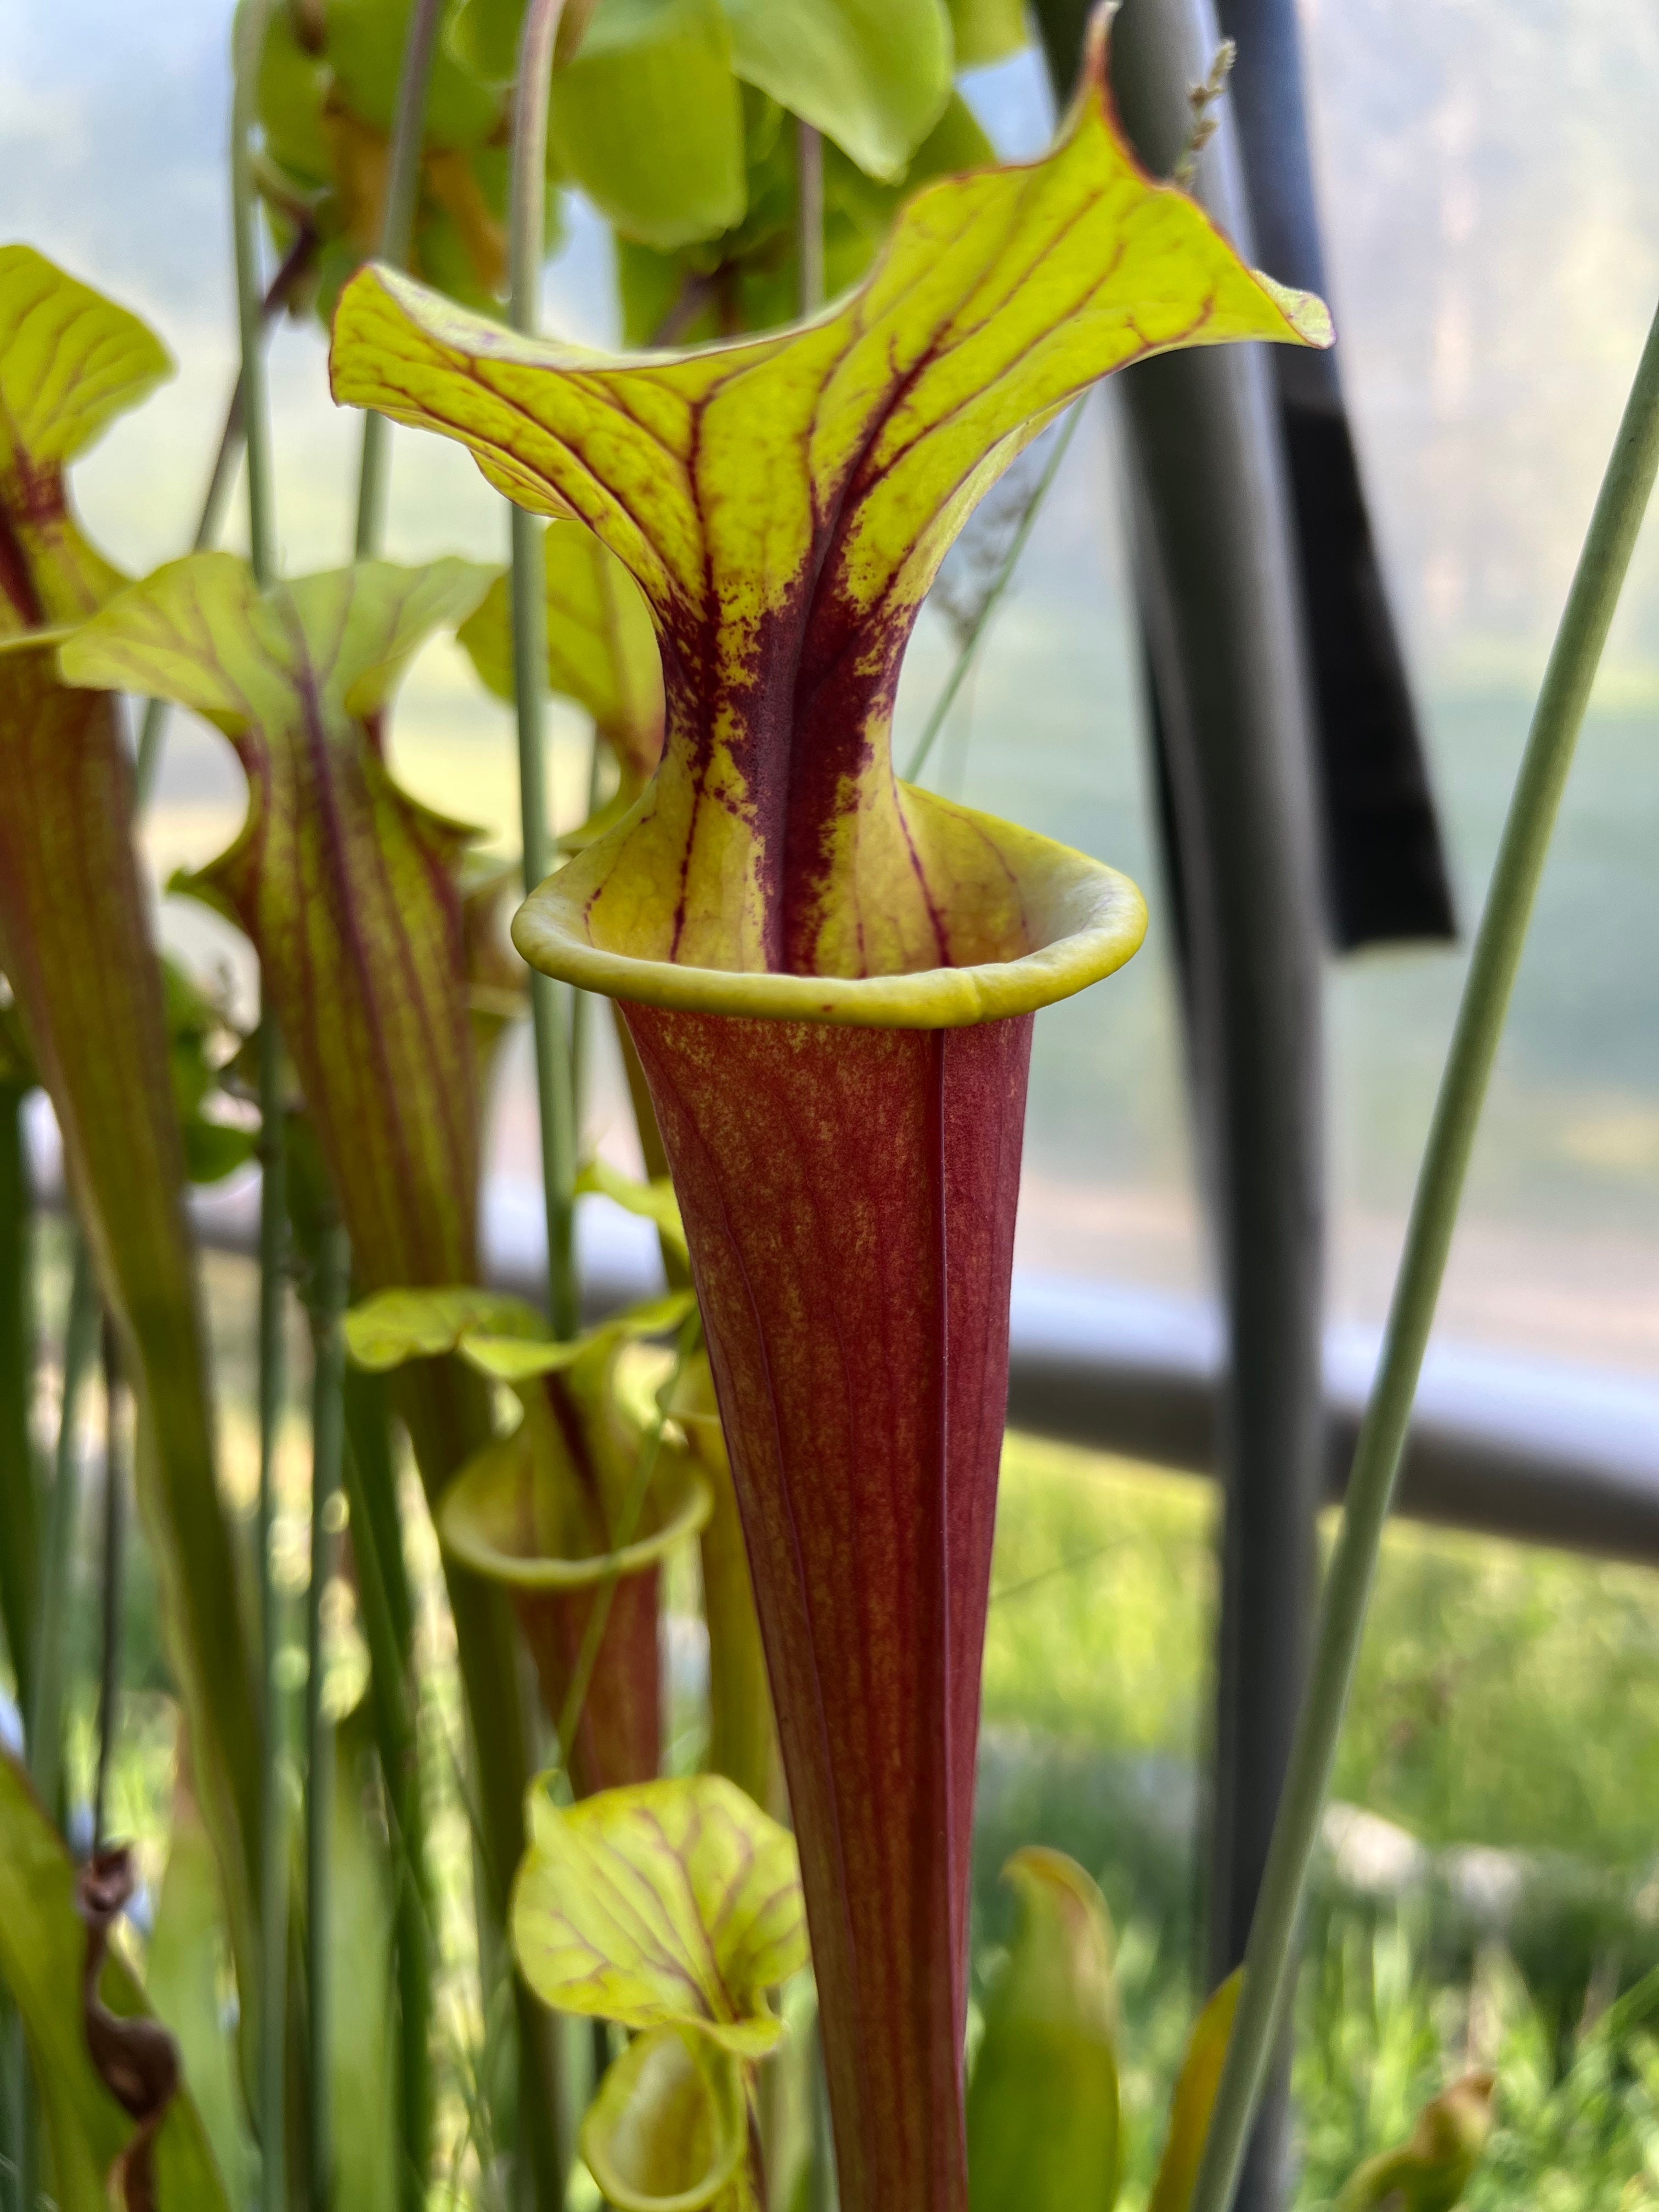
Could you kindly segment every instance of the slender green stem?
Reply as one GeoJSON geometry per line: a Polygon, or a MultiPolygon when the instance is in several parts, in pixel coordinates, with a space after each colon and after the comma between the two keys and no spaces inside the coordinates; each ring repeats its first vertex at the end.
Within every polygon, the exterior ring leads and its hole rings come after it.
{"type": "Polygon", "coordinates": [[[80,1470],[77,1445],[81,1397],[97,1348],[100,1308],[90,1256],[78,1234],[75,1237],[68,1314],[63,1341],[62,1396],[40,1595],[32,1701],[27,1733],[31,1776],[39,1797],[50,1814],[58,1810],[62,1768],[63,1725],[70,1589],[80,1502],[80,1470]]]}
{"type": "MultiPolygon", "coordinates": [[[[108,1407],[109,1449],[106,1459],[104,1575],[104,1643],[94,1832],[102,1841],[118,1657],[125,1545],[121,1473],[115,1450],[115,1411],[112,1401],[108,1407]]],[[[244,381],[239,368],[193,533],[191,550],[199,553],[212,545],[222,530],[245,436],[244,381]]],[[[159,697],[147,701],[140,726],[135,761],[135,810],[141,816],[149,805],[159,771],[170,703],[159,697]]],[[[310,264],[317,248],[314,233],[302,231],[259,303],[260,329],[281,307],[310,264]]],[[[106,1384],[116,1376],[114,1341],[106,1324],[104,1344],[106,1384]]]]}
{"type": "MultiPolygon", "coordinates": [[[[201,551],[211,546],[220,533],[234,481],[235,465],[241,450],[244,427],[240,374],[228,407],[192,541],[192,551],[201,551]]],[[[157,697],[147,701],[139,729],[135,771],[137,810],[142,813],[151,799],[160,763],[170,702],[157,697]]]]}
{"type": "Polygon", "coordinates": [[[33,1364],[33,1331],[30,1291],[33,1237],[33,1208],[26,1150],[21,1087],[0,1088],[0,1619],[12,1663],[20,1711],[27,1714],[31,1701],[40,1559],[40,1506],[30,1410],[33,1364]]]}
{"type": "Polygon", "coordinates": [[[383,1377],[349,1370],[343,1387],[347,1446],[343,1467],[362,1626],[370,1660],[371,1702],[392,1832],[399,2007],[400,2199],[404,2212],[424,2212],[432,2142],[433,2092],[430,2057],[432,1933],[426,1869],[425,1802],[420,1767],[416,1695],[412,1668],[412,1608],[396,1513],[395,1477],[383,1377]]]}
{"type": "Polygon", "coordinates": [[[252,159],[258,71],[273,0],[240,0],[234,38],[234,83],[231,132],[231,188],[240,347],[240,390],[246,453],[251,567],[262,589],[272,580],[276,566],[271,452],[266,373],[262,337],[264,310],[258,265],[258,206],[252,159]]]}
{"type": "MultiPolygon", "coordinates": [[[[380,258],[401,269],[410,262],[418,202],[428,91],[439,27],[443,12],[443,0],[416,0],[404,51],[380,243],[380,258]]],[[[372,410],[364,415],[355,540],[356,558],[364,560],[377,555],[383,542],[390,431],[386,418],[372,410]]]]}
{"type": "MultiPolygon", "coordinates": [[[[509,226],[509,319],[515,330],[533,336],[538,325],[541,272],[544,257],[545,174],[548,94],[562,0],[531,0],[524,18],[514,103],[509,226]]],[[[550,866],[545,755],[547,666],[544,565],[541,525],[515,506],[511,511],[513,633],[524,878],[526,893],[544,879],[550,866]]],[[[556,1336],[568,1339],[580,1325],[574,1245],[575,1133],[568,1046],[558,988],[548,977],[532,972],[531,994],[548,1248],[550,1316],[556,1336]]]]}
{"type": "Polygon", "coordinates": [[[341,1486],[343,1437],[344,1311],[348,1297],[349,1255],[344,1231],[333,1224],[318,1238],[315,1270],[309,1293],[313,1346],[310,1571],[307,1606],[306,1733],[307,1747],[307,2128],[309,2203],[313,2212],[330,2212],[333,2187],[332,2030],[331,1954],[334,1935],[331,1874],[334,1792],[334,1728],[325,1699],[324,1608],[337,1551],[337,1503],[341,1486]]]}
{"type": "Polygon", "coordinates": [[[960,647],[947,681],[937,698],[917,745],[904,772],[904,781],[914,782],[922,770],[971,667],[991,620],[1007,590],[1084,411],[1085,401],[1075,402],[1051,448],[1032,495],[1005,553],[991,586],[960,647]]]}
{"type": "MultiPolygon", "coordinates": [[[[592,1065],[592,1033],[596,1006],[595,994],[574,988],[569,991],[570,1024],[570,1080],[573,1140],[577,1153],[581,1152],[592,1065]]],[[[590,750],[586,817],[590,820],[598,810],[603,758],[598,726],[593,727],[590,750]]]]}
{"type": "Polygon", "coordinates": [[[750,2197],[758,2212],[771,2212],[771,2202],[764,2144],[758,2112],[751,2101],[749,2113],[747,2172],[750,2197]]]}
{"type": "MultiPolygon", "coordinates": [[[[508,231],[509,319],[516,331],[534,334],[544,247],[547,103],[563,0],[530,0],[524,15],[514,108],[508,231]]],[[[532,973],[531,992],[548,1244],[550,1317],[557,1334],[573,1336],[578,1322],[573,1231],[575,1147],[569,1063],[556,988],[549,978],[532,973]]],[[[540,529],[516,506],[512,510],[514,655],[525,882],[532,888],[547,872],[548,842],[544,722],[547,669],[543,550],[540,529]]],[[[520,2129],[524,2175],[541,2212],[552,2212],[563,2200],[565,2168],[555,2024],[537,2007],[526,1985],[514,1975],[512,1990],[520,2048],[520,2129]]]]}
{"type": "Polygon", "coordinates": [[[514,331],[534,336],[538,324],[540,282],[545,254],[546,165],[549,93],[564,0],[529,0],[523,19],[514,100],[508,248],[509,320],[514,331]]]}
{"type": "MultiPolygon", "coordinates": [[[[235,472],[242,451],[246,428],[240,372],[226,413],[192,537],[191,551],[199,552],[211,548],[223,527],[234,485],[235,472]]],[[[267,319],[274,311],[273,305],[283,283],[281,271],[268,289],[264,312],[267,319]]],[[[308,235],[305,242],[305,256],[307,262],[315,250],[315,240],[308,235]]]]}
{"type": "MultiPolygon", "coordinates": [[[[355,1393],[356,1436],[364,1455],[379,1451],[372,1504],[359,1452],[349,1453],[355,1548],[373,1672],[378,1743],[392,1826],[397,1887],[394,1929],[399,1995],[400,2197],[407,2212],[422,2212],[432,2141],[432,2089],[429,2057],[432,1962],[424,1875],[424,1817],[415,1729],[410,1609],[383,1392],[372,1401],[355,1393]]],[[[380,244],[380,258],[400,268],[410,263],[418,204],[428,94],[444,0],[416,0],[404,44],[380,244]]],[[[385,531],[392,428],[386,418],[371,410],[363,421],[355,538],[355,558],[367,561],[380,553],[385,531]]],[[[326,1954],[317,1950],[311,1974],[314,2007],[326,1954]]],[[[331,1420],[344,1413],[337,1390],[331,1420]]],[[[313,2106],[319,2069],[313,2058],[313,2106]]],[[[320,1437],[313,1443],[315,1463],[321,1465],[320,1437]]]]}
{"type": "MultiPolygon", "coordinates": [[[[110,1414],[111,1456],[106,1464],[104,1583],[104,1661],[94,1827],[100,1839],[104,1832],[119,1631],[122,1545],[120,1473],[113,1455],[114,1414],[110,1414]]],[[[277,1955],[284,1946],[285,1903],[270,1909],[273,1886],[283,1872],[282,1853],[271,1842],[282,1831],[281,1799],[276,1785],[276,1692],[267,1671],[264,1713],[266,1753],[262,1828],[265,1851],[261,1911],[263,1944],[267,1956],[277,1955]]],[[[215,544],[222,531],[246,436],[245,381],[240,366],[193,532],[191,551],[201,552],[215,544]]],[[[159,772],[169,707],[164,699],[148,700],[140,726],[135,763],[136,809],[141,815],[149,802],[159,772]]],[[[239,311],[246,288],[240,281],[245,263],[251,272],[255,253],[242,160],[246,141],[247,115],[240,102],[234,112],[233,200],[239,270],[239,311]]],[[[317,251],[317,235],[307,228],[301,232],[258,304],[259,331],[281,309],[312,266],[317,251]]],[[[262,1451],[260,1544],[262,1611],[268,1631],[275,1616],[269,1576],[270,1520],[262,1451]]],[[[255,59],[264,32],[245,15],[238,25],[239,91],[250,50],[255,59]]],[[[279,2147],[266,2179],[266,2204],[280,2203],[283,2185],[279,2147]]],[[[256,555],[269,544],[268,528],[252,530],[256,555]]],[[[66,1393],[74,1345],[73,1324],[65,1352],[66,1393]]],[[[72,1527],[76,1500],[60,1491],[65,1500],[66,1526],[72,1527]]],[[[269,513],[268,456],[263,480],[264,512],[269,513]]],[[[258,383],[258,419],[264,422],[263,378],[258,383]]],[[[246,314],[238,313],[245,347],[247,337],[246,314]]],[[[280,2014],[272,2047],[281,2050],[280,2014]]],[[[250,457],[250,505],[256,496],[250,457]]],[[[61,1705],[61,1672],[52,1703],[61,1705]]]]}
{"type": "Polygon", "coordinates": [[[93,1833],[95,1849],[107,1841],[108,1791],[118,1716],[125,1607],[127,1467],[123,1449],[123,1397],[118,1350],[113,1327],[106,1315],[102,1327],[106,1418],[104,1523],[101,1563],[101,1651],[93,1833]]]}
{"type": "MultiPolygon", "coordinates": [[[[35,1669],[41,1550],[40,1513],[31,1411],[34,1355],[32,1290],[33,1206],[25,1139],[23,1088],[10,1085],[0,1092],[0,1611],[27,1745],[35,1669]]],[[[25,2172],[28,2156],[30,2085],[22,2022],[9,2000],[0,1994],[0,2204],[8,2212],[27,2212],[25,2172]]]]}
{"type": "MultiPolygon", "coordinates": [[[[191,551],[200,552],[212,546],[220,534],[234,483],[235,468],[242,451],[245,420],[240,372],[226,415],[192,540],[191,551]]],[[[168,702],[155,698],[147,702],[137,742],[136,775],[137,805],[141,812],[152,795],[168,712],[168,702]]],[[[281,309],[310,268],[317,250],[317,235],[307,228],[301,232],[264,293],[261,319],[267,323],[281,309]]]]}
{"type": "Polygon", "coordinates": [[[1384,1523],[1389,1510],[1474,1138],[1559,805],[1597,668],[1659,465],[1659,315],[1655,318],[1615,442],[1540,690],[1473,952],[1418,1183],[1377,1372],[1355,1452],[1341,1529],[1323,1590],[1316,1653],[1247,1949],[1243,1984],[1191,2212],[1225,2212],[1236,2188],[1255,2108],[1294,1993],[1291,1961],[1313,1851],[1360,1646],[1384,1523]]]}
{"type": "MultiPolygon", "coordinates": [[[[658,1395],[656,1415],[642,1442],[630,1488],[610,1539],[612,1554],[619,1555],[633,1540],[659,1455],[667,1413],[690,1354],[700,1337],[700,1322],[695,1312],[682,1328],[671,1374],[658,1395]]],[[[562,1757],[567,1765],[615,1600],[621,1570],[613,1565],[597,1587],[556,1727],[562,1757]]]]}
{"type": "MultiPolygon", "coordinates": [[[[550,977],[532,969],[530,989],[548,1255],[549,1311],[554,1335],[564,1340],[574,1337],[580,1322],[574,1248],[576,1145],[570,1052],[560,987],[550,977]]],[[[528,895],[546,875],[546,803],[541,700],[518,678],[521,818],[525,889],[528,895]]],[[[514,663],[534,653],[536,665],[545,671],[545,651],[534,652],[545,635],[542,587],[543,550],[538,525],[516,507],[512,515],[514,663]]]]}
{"type": "MultiPolygon", "coordinates": [[[[13,1262],[27,1254],[28,1200],[22,1156],[21,1097],[9,1093],[0,1133],[0,1461],[19,1473],[0,1486],[0,1598],[21,1705],[33,1741],[38,1534],[33,1510],[33,1449],[28,1438],[28,1304],[26,1274],[13,1274],[13,1262]]],[[[108,1782],[108,1731],[112,1724],[112,1692],[108,1674],[118,1650],[122,1555],[122,1503],[115,1462],[106,1472],[106,1518],[104,1522],[104,1694],[100,1703],[95,1830],[104,1832],[104,1790],[108,1782]]],[[[243,439],[243,384],[238,373],[192,538],[192,550],[200,554],[220,533],[243,439]]],[[[46,1637],[52,1676],[42,1718],[53,1737],[46,1802],[56,1793],[62,1746],[62,1614],[70,1559],[55,1559],[55,1620],[46,1637]]],[[[92,1346],[77,1354],[77,1313],[83,1321],[92,1275],[82,1246],[76,1243],[76,1282],[70,1289],[70,1326],[64,1346],[64,1410],[73,1432],[73,1410],[92,1346]]],[[[169,708],[163,699],[150,699],[144,707],[135,764],[135,802],[141,815],[155,788],[169,708]]],[[[317,254],[314,232],[302,230],[261,301],[261,324],[279,311],[317,254]]],[[[54,1491],[62,1524],[48,1542],[72,1540],[79,1483],[54,1491]]],[[[61,1431],[57,1468],[64,1468],[64,1434],[61,1431]]]]}
{"type": "Polygon", "coordinates": [[[387,1608],[388,1651],[396,1653],[400,1672],[412,1655],[416,1608],[403,1547],[403,1528],[398,1504],[398,1476],[390,1403],[385,1376],[347,1364],[343,1389],[347,1443],[346,1473],[355,1548],[370,1543],[376,1564],[374,1569],[387,1608]],[[367,1528],[358,1528],[359,1516],[367,1516],[367,1528]]]}
{"type": "MultiPolygon", "coordinates": [[[[284,1395],[284,1283],[287,1240],[283,1058],[273,1012],[264,1004],[258,1031],[261,1188],[260,1192],[258,1362],[259,1474],[258,1554],[261,1622],[263,1753],[260,1833],[260,1956],[256,2117],[261,2148],[261,2212],[283,2212],[287,2196],[285,2162],[285,2073],[288,1866],[286,1807],[283,1778],[283,1700],[278,1678],[283,1619],[272,1558],[276,1462],[284,1395]]],[[[262,332],[263,319],[252,150],[257,81],[272,0],[240,0],[234,40],[234,77],[231,133],[232,210],[237,291],[251,568],[262,590],[274,580],[276,562],[270,437],[262,332]]]]}
{"type": "Polygon", "coordinates": [[[27,2050],[21,2019],[9,1998],[0,1990],[0,2212],[28,2212],[29,2193],[26,2180],[28,2151],[30,2081],[27,2050]]]}
{"type": "Polygon", "coordinates": [[[815,2015],[811,2032],[810,2074],[812,2112],[811,2155],[807,2195],[808,2212],[836,2212],[838,2202],[832,2117],[830,2106],[820,2023],[815,2015]]]}
{"type": "Polygon", "coordinates": [[[280,1668],[284,1626],[282,1600],[275,1576],[276,1465],[284,1395],[284,1282],[287,1252],[282,1050],[274,1024],[267,1012],[258,1031],[261,1189],[259,1243],[258,1387],[259,1463],[256,1538],[260,1599],[263,1761],[260,1826],[260,1984],[257,2115],[261,2146],[261,2212],[283,2212],[287,2199],[285,2168],[285,2082],[288,1819],[283,1771],[287,1730],[280,1668]]]}
{"type": "Polygon", "coordinates": [[[803,319],[816,313],[823,306],[825,293],[823,155],[822,136],[813,125],[796,118],[797,195],[796,208],[799,313],[803,319]]]}

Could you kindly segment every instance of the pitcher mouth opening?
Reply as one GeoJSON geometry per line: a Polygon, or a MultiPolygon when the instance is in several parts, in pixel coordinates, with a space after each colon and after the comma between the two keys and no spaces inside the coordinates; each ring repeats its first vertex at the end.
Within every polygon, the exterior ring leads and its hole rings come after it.
{"type": "Polygon", "coordinates": [[[525,1597],[580,1595],[612,1577],[629,1577],[660,1566],[680,1547],[701,1533],[713,1511],[713,1493],[706,1477],[689,1463],[667,1469],[659,1495],[648,1499],[649,1526],[629,1543],[614,1550],[541,1551],[525,1547],[520,1492],[533,1480],[533,1457],[521,1429],[479,1451],[456,1477],[439,1506],[437,1530],[445,1552],[482,1577],[525,1597]]]}
{"type": "Polygon", "coordinates": [[[538,887],[520,907],[511,925],[514,944],[528,963],[544,974],[602,995],[673,1011],[874,1028],[947,1030],[1025,1014],[1076,994],[1122,966],[1141,945],[1147,923],[1144,898],[1131,879],[1091,856],[992,817],[969,816],[995,837],[1018,871],[1025,943],[1003,957],[878,975],[836,975],[688,964],[631,951],[619,933],[596,933],[591,921],[595,890],[604,874],[600,847],[591,848],[538,887]]]}

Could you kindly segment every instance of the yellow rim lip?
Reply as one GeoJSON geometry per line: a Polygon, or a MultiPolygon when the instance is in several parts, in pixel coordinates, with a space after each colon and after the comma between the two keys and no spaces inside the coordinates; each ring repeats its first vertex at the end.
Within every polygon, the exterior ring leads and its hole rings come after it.
{"type": "Polygon", "coordinates": [[[612,1577],[621,1579],[659,1566],[672,1550],[700,1533],[712,1516],[714,1498],[708,1478],[699,1468],[684,1468],[668,1516],[656,1530],[613,1552],[575,1559],[508,1553],[455,1526],[452,1500],[471,1469],[513,1444],[517,1431],[478,1455],[463,1469],[439,1505],[436,1524],[441,1547],[447,1554],[494,1584],[526,1595],[556,1595],[587,1589],[612,1577]]]}
{"type": "Polygon", "coordinates": [[[817,976],[684,965],[605,950],[591,943],[557,873],[538,885],[513,917],[512,940],[530,966],[558,980],[612,998],[674,1011],[875,1028],[948,1030],[1024,1014],[1073,995],[1121,968],[1141,945],[1148,921],[1144,897],[1132,880],[1108,866],[1056,842],[1024,834],[1021,842],[1048,861],[1063,925],[1045,945],[1007,961],[861,978],[817,976]]]}
{"type": "Polygon", "coordinates": [[[672,2018],[646,2030],[630,2049],[649,2038],[675,2034],[690,2052],[730,2139],[730,2158],[719,2160],[693,2187],[669,2197],[647,2194],[636,2187],[622,2174],[610,2154],[610,2138],[605,2130],[599,2097],[584,2118],[580,2132],[582,2154],[607,2203],[621,2208],[621,2212],[696,2212],[714,2203],[728,2188],[742,2163],[746,2143],[745,2108],[737,2058],[751,2053],[735,2054],[708,2031],[713,2025],[689,2018],[672,2018]],[[712,2045],[716,2056],[713,2067],[701,2053],[712,2045]]]}

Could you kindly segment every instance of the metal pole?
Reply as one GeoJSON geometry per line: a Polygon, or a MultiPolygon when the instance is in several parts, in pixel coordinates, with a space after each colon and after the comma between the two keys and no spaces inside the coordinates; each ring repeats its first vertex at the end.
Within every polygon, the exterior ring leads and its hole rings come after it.
{"type": "MultiPolygon", "coordinates": [[[[1272,386],[1259,349],[1227,348],[1183,352],[1139,365],[1117,380],[1128,460],[1137,579],[1168,779],[1170,823],[1182,888],[1196,1120],[1227,1327],[1228,1371],[1219,1437],[1224,1506],[1209,1890],[1208,1976],[1213,1983],[1243,1957],[1309,1662],[1323,1441],[1321,1360],[1323,1211],[1321,1014],[1322,913],[1300,605],[1272,386]]],[[[1206,79],[1219,39],[1208,0],[1131,0],[1113,29],[1114,86],[1125,128],[1154,173],[1170,173],[1193,128],[1189,88],[1206,79]]],[[[1282,2063],[1257,2129],[1238,2208],[1260,2212],[1281,2202],[1287,2134],[1286,2074],[1282,2063]]],[[[1200,167],[1201,197],[1248,253],[1247,214],[1224,115],[1200,167]]],[[[1054,29],[1075,12],[1061,0],[1054,29]]]]}
{"type": "MultiPolygon", "coordinates": [[[[1451,895],[1417,720],[1341,387],[1340,347],[1323,353],[1288,347],[1271,349],[1270,368],[1283,442],[1298,572],[1305,600],[1317,764],[1326,841],[1329,917],[1337,943],[1346,949],[1380,941],[1448,939],[1455,933],[1451,895]]],[[[1217,0],[1221,31],[1237,41],[1237,57],[1228,89],[1260,263],[1279,282],[1328,295],[1304,94],[1301,39],[1296,0],[1217,0]]]]}

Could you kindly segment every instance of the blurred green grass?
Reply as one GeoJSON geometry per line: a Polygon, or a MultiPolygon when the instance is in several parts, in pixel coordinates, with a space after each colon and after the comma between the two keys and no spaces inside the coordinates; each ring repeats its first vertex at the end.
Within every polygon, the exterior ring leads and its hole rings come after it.
{"type": "MultiPolygon", "coordinates": [[[[1659,1851],[1659,1580],[1649,1571],[1398,1522],[1390,1529],[1337,1773],[1336,1795],[1400,1823],[1429,1844],[1476,1844],[1577,1853],[1604,1864],[1638,1863],[1659,1851]]],[[[1006,1447],[985,1674],[985,1722],[1040,1730],[1061,1743],[1128,1756],[1192,1759],[1201,1752],[1206,1723],[1208,1648],[1213,1602],[1213,1496],[1206,1486],[1018,1436],[1006,1447]]]]}
{"type": "MultiPolygon", "coordinates": [[[[1659,1583],[1645,1571],[1399,1523],[1390,1530],[1338,1771],[1337,1796],[1407,1831],[1423,1845],[1417,1879],[1360,1891],[1328,1863],[1310,1923],[1298,2029],[1296,2082],[1302,2164],[1297,2212],[1326,2206],[1359,2160],[1406,2136],[1419,2105],[1472,2063],[1499,2070],[1498,2127],[1468,2203],[1477,2212],[1620,2212],[1659,2201],[1659,1990],[1642,1979],[1659,1961],[1659,1882],[1653,1878],[1659,1771],[1659,1583]]],[[[996,1871],[1017,1844],[1037,1839],[1068,1850],[1100,1878],[1120,1929],[1128,2153],[1123,2212],[1144,2206],[1197,1984],[1193,1844],[1207,1726],[1215,1499],[1207,1486],[1016,1436],[1006,1446],[988,1646],[975,1896],[979,1974],[994,1968],[1006,1927],[996,1871]]]]}

